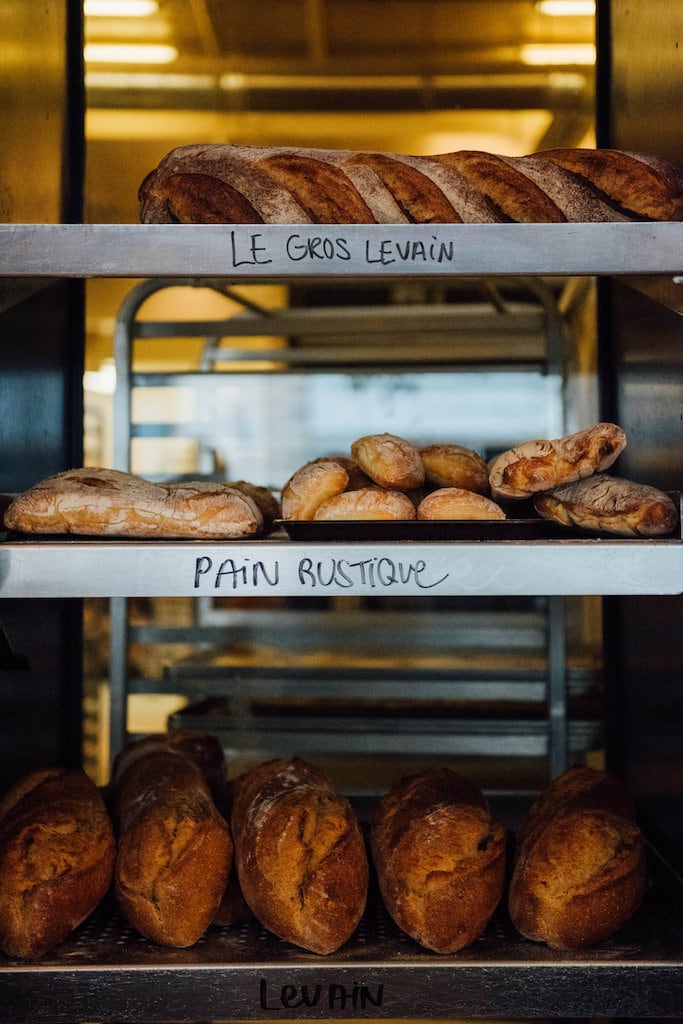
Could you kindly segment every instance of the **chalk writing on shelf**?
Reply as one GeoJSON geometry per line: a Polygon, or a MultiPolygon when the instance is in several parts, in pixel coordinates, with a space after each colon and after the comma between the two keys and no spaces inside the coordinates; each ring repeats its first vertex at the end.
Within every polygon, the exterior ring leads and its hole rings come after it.
{"type": "Polygon", "coordinates": [[[259,1009],[273,1011],[312,1008],[335,1010],[366,1010],[383,1006],[384,988],[382,983],[371,986],[363,983],[343,984],[286,984],[270,985],[266,979],[261,979],[259,986],[259,1009]]]}
{"type": "Polygon", "coordinates": [[[201,555],[195,559],[194,576],[194,589],[248,592],[275,592],[283,586],[301,593],[353,589],[391,591],[410,585],[420,590],[429,591],[445,582],[449,574],[431,566],[423,559],[407,560],[371,555],[358,559],[334,557],[318,558],[304,555],[292,565],[283,566],[278,559],[266,560],[241,559],[233,557],[216,559],[208,555],[201,555]]]}

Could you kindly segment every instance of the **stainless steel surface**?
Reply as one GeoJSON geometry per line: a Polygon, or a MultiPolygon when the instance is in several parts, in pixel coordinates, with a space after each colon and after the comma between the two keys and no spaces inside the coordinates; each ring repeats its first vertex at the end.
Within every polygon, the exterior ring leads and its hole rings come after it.
{"type": "Polygon", "coordinates": [[[301,278],[422,276],[526,274],[531,275],[653,274],[678,275],[683,268],[683,223],[580,223],[576,224],[414,225],[266,225],[262,226],[101,224],[97,225],[0,225],[0,275],[16,276],[187,277],[189,267],[198,277],[228,277],[233,281],[301,278]]]}
{"type": "Polygon", "coordinates": [[[381,544],[305,544],[273,539],[227,543],[190,541],[162,542],[62,541],[7,541],[0,544],[0,597],[194,596],[249,597],[329,597],[353,594],[371,596],[509,595],[680,594],[683,590],[683,542],[677,540],[582,540],[381,544]]]}
{"type": "Polygon", "coordinates": [[[520,939],[501,911],[480,940],[458,954],[438,956],[428,953],[402,934],[373,900],[354,938],[337,953],[321,958],[279,940],[254,923],[228,928],[210,928],[205,937],[189,950],[165,949],[140,938],[111,908],[103,907],[71,937],[38,963],[13,962],[0,957],[0,997],[3,1024],[72,1024],[76,1019],[124,1023],[217,1019],[366,1019],[486,1017],[678,1017],[683,1003],[683,937],[665,897],[655,889],[640,912],[614,938],[593,949],[570,954],[520,939]]]}

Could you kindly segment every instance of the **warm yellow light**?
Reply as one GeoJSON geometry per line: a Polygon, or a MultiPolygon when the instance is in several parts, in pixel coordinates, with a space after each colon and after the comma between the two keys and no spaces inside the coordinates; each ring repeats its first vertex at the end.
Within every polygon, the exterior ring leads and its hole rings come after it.
{"type": "Polygon", "coordinates": [[[84,0],[84,13],[86,17],[129,17],[134,18],[150,16],[158,12],[158,0],[84,0]]]}
{"type": "Polygon", "coordinates": [[[596,12],[596,7],[595,0],[538,0],[535,7],[540,14],[551,16],[594,16],[596,12]]]}
{"type": "Polygon", "coordinates": [[[178,55],[176,48],[168,45],[152,44],[111,44],[87,43],[84,48],[84,58],[86,63],[117,63],[162,65],[171,63],[177,59],[178,55]]]}
{"type": "Polygon", "coordinates": [[[592,44],[546,44],[544,45],[528,45],[520,48],[520,58],[523,64],[534,66],[582,65],[594,65],[596,60],[596,47],[592,44]]]}

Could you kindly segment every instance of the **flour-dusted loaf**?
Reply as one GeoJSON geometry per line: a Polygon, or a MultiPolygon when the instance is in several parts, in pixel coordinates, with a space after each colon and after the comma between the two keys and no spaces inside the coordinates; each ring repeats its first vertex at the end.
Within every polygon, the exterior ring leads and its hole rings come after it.
{"type": "Polygon", "coordinates": [[[239,538],[254,535],[263,530],[263,516],[254,498],[235,486],[203,481],[172,483],[154,483],[132,474],[105,468],[80,468],[63,472],[40,482],[16,498],[5,512],[4,523],[7,529],[36,534],[72,534],[137,538],[181,539],[239,538]]]}
{"type": "Polygon", "coordinates": [[[627,536],[657,536],[669,534],[678,523],[679,515],[674,501],[665,493],[654,487],[605,474],[597,474],[538,495],[534,498],[534,506],[541,516],[567,526],[573,526],[627,536]]]}
{"type": "Polygon", "coordinates": [[[139,190],[140,218],[143,223],[305,224],[310,223],[455,223],[620,221],[641,220],[675,221],[683,219],[683,169],[667,160],[651,156],[606,149],[554,149],[523,157],[509,157],[472,150],[429,156],[288,147],[259,147],[230,144],[195,144],[175,148],[147,175],[139,190]]]}
{"type": "Polygon", "coordinates": [[[613,423],[601,422],[591,427],[555,440],[533,440],[522,443],[494,458],[489,465],[489,480],[492,496],[495,500],[527,498],[541,491],[547,491],[604,470],[612,465],[626,446],[627,438],[622,428],[613,423]]]}
{"type": "Polygon", "coordinates": [[[242,893],[252,913],[265,927],[281,938],[319,955],[334,952],[350,938],[359,923],[365,907],[368,884],[368,860],[361,829],[349,801],[335,792],[324,772],[300,758],[267,760],[233,781],[231,820],[237,873],[242,893]]]}
{"type": "Polygon", "coordinates": [[[422,499],[417,507],[417,520],[448,520],[453,521],[504,520],[506,515],[503,509],[495,502],[480,493],[459,487],[441,487],[432,491],[422,499]]]}
{"type": "Polygon", "coordinates": [[[503,894],[506,852],[506,828],[491,815],[486,798],[476,786],[455,772],[445,768],[407,777],[397,782],[379,803],[372,826],[371,847],[381,894],[388,911],[398,926],[422,946],[439,953],[453,952],[468,946],[483,933],[503,894]]]}
{"type": "Polygon", "coordinates": [[[110,887],[115,860],[115,844],[112,824],[99,790],[83,771],[55,768],[30,772],[9,788],[0,801],[0,949],[13,958],[39,958],[71,933],[95,909],[110,887]]]}
{"type": "Polygon", "coordinates": [[[631,800],[620,780],[606,773],[584,767],[575,767],[564,772],[553,781],[532,807],[519,834],[508,900],[512,922],[523,936],[558,949],[576,949],[590,946],[610,937],[638,909],[646,890],[647,870],[644,839],[636,823],[631,800]]]}
{"type": "MultiPolygon", "coordinates": [[[[118,848],[114,877],[114,889],[119,906],[129,923],[146,937],[162,945],[184,947],[194,945],[215,918],[224,895],[231,867],[233,847],[227,823],[218,810],[209,787],[205,751],[192,739],[167,742],[161,737],[132,744],[120,752],[113,765],[109,801],[116,829],[118,848]]],[[[210,753],[209,762],[214,766],[214,757],[210,753]]]]}

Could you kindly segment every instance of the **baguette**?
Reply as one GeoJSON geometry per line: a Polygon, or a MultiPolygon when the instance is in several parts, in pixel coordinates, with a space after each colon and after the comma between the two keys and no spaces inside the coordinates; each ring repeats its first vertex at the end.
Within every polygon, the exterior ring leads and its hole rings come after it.
{"type": "Polygon", "coordinates": [[[145,178],[139,189],[140,218],[143,223],[294,223],[458,223],[620,221],[675,221],[683,219],[683,169],[668,160],[615,150],[554,149],[524,157],[509,157],[475,151],[423,156],[287,147],[258,147],[224,144],[197,144],[174,148],[145,178]]]}
{"type": "Polygon", "coordinates": [[[38,958],[71,933],[96,907],[110,887],[115,859],[115,844],[112,824],[98,788],[82,771],[53,768],[29,773],[8,790],[0,802],[0,949],[13,958],[38,958]]]}
{"type": "Polygon", "coordinates": [[[387,910],[398,926],[422,946],[439,953],[453,952],[468,946],[483,933],[503,893],[506,850],[506,829],[490,814],[485,796],[472,784],[447,768],[406,777],[395,784],[379,803],[371,830],[371,848],[381,894],[387,910]]]}
{"type": "Polygon", "coordinates": [[[332,953],[348,940],[360,922],[366,903],[368,883],[368,860],[360,827],[349,801],[335,793],[323,772],[297,757],[290,761],[277,759],[265,762],[236,779],[233,784],[231,823],[235,846],[235,862],[241,891],[249,908],[262,925],[281,938],[316,954],[332,953]]]}
{"type": "Polygon", "coordinates": [[[124,748],[114,762],[110,792],[112,814],[117,831],[118,849],[114,877],[114,891],[121,910],[131,925],[147,938],[166,946],[185,947],[194,945],[215,918],[225,891],[232,861],[232,843],[227,823],[217,810],[204,774],[192,752],[159,739],[124,748]]]}
{"type": "Polygon", "coordinates": [[[632,804],[621,782],[608,774],[584,767],[568,769],[556,778],[531,808],[519,834],[508,898],[511,921],[523,936],[558,949],[578,949],[591,946],[611,936],[638,908],[645,893],[647,874],[644,840],[636,823],[632,804]]]}
{"type": "Polygon", "coordinates": [[[40,482],[16,498],[5,511],[4,522],[6,529],[29,533],[50,534],[72,534],[142,538],[235,538],[254,535],[263,529],[263,516],[254,499],[236,487],[202,481],[172,484],[155,484],[129,473],[102,468],[81,468],[63,472],[40,482]]]}

